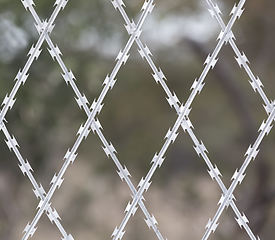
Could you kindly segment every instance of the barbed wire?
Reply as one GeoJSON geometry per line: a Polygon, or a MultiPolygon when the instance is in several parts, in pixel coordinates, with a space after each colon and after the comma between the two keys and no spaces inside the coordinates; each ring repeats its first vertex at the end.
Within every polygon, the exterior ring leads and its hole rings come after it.
{"type": "Polygon", "coordinates": [[[244,228],[250,238],[254,240],[261,239],[253,233],[248,224],[248,220],[244,213],[240,212],[235,203],[236,198],[233,194],[237,186],[242,183],[245,176],[245,172],[251,161],[255,159],[259,151],[259,147],[263,139],[272,129],[275,116],[275,110],[274,103],[269,100],[263,90],[263,85],[259,77],[256,77],[250,68],[248,59],[244,53],[240,51],[235,43],[236,39],[231,28],[242,15],[244,8],[245,0],[241,0],[235,4],[230,14],[230,20],[226,26],[221,17],[222,13],[218,6],[210,0],[206,0],[211,15],[220,25],[221,31],[217,39],[217,44],[212,53],[208,55],[205,61],[203,70],[199,77],[193,81],[190,94],[185,104],[181,103],[175,93],[170,90],[167,84],[167,79],[161,69],[155,65],[151,52],[147,45],[143,44],[140,38],[142,32],[142,28],[147,17],[153,10],[155,6],[154,0],[145,0],[141,10],[141,15],[137,23],[130,19],[126,12],[127,7],[122,0],[110,0],[114,7],[121,15],[125,22],[125,27],[129,38],[124,48],[118,52],[114,68],[106,77],[103,82],[103,88],[98,97],[90,104],[86,96],[80,92],[75,82],[76,78],[72,70],[67,68],[62,58],[62,53],[58,46],[53,43],[50,36],[54,28],[54,22],[59,14],[66,6],[69,0],[56,0],[52,14],[49,19],[42,21],[35,10],[33,0],[21,0],[26,10],[30,12],[34,19],[36,28],[39,34],[39,38],[29,51],[27,61],[23,68],[19,70],[15,78],[15,83],[10,93],[5,96],[0,114],[1,129],[6,137],[6,143],[9,149],[14,152],[19,162],[19,167],[23,174],[27,176],[33,187],[33,191],[39,202],[37,207],[38,211],[32,221],[26,225],[22,239],[26,240],[33,236],[37,228],[38,221],[45,212],[50,221],[56,225],[64,240],[73,240],[73,236],[67,233],[63,226],[57,210],[52,207],[50,202],[56,190],[60,188],[64,180],[64,175],[70,164],[74,163],[78,155],[77,151],[83,140],[87,138],[91,131],[97,135],[103,144],[103,149],[107,157],[112,159],[117,168],[117,172],[121,180],[126,182],[132,194],[132,199],[125,208],[125,215],[120,225],[116,226],[111,236],[115,240],[122,239],[124,235],[126,226],[131,216],[135,215],[139,206],[147,218],[144,219],[149,228],[153,229],[157,238],[161,240],[165,239],[158,228],[156,219],[147,209],[144,203],[144,192],[148,191],[152,183],[151,179],[157,169],[161,167],[167,151],[171,144],[176,141],[180,127],[189,135],[194,144],[194,149],[207,165],[210,177],[217,182],[222,191],[222,195],[219,201],[219,206],[214,216],[206,225],[206,231],[202,239],[208,239],[211,233],[214,233],[219,224],[219,219],[225,208],[230,206],[233,210],[240,228],[244,228]],[[5,116],[14,105],[18,90],[24,85],[28,78],[28,72],[34,61],[38,59],[42,51],[41,46],[45,41],[48,45],[48,50],[52,58],[60,66],[65,83],[70,86],[75,95],[75,99],[80,108],[87,116],[86,122],[81,125],[77,133],[77,137],[72,147],[68,149],[64,156],[64,162],[59,172],[54,174],[49,191],[46,193],[42,185],[36,181],[33,175],[33,169],[28,160],[24,159],[19,149],[19,145],[14,136],[10,134],[6,126],[5,116]],[[264,103],[264,107],[268,117],[264,120],[259,128],[259,133],[254,143],[249,146],[245,154],[245,159],[241,167],[233,173],[231,186],[227,189],[221,179],[222,174],[209,158],[207,149],[203,142],[196,137],[194,127],[189,117],[193,101],[204,88],[207,75],[215,66],[218,60],[218,56],[223,46],[229,43],[236,55],[235,58],[240,67],[244,69],[249,77],[249,81],[254,91],[258,92],[264,103]],[[172,128],[169,128],[160,151],[155,154],[151,161],[151,167],[146,176],[141,178],[136,189],[130,179],[131,175],[126,166],[122,165],[117,157],[115,147],[104,136],[103,129],[98,117],[103,107],[103,102],[106,96],[113,88],[117,80],[116,76],[121,68],[127,61],[130,56],[129,52],[135,42],[137,44],[140,55],[148,64],[152,71],[152,77],[162,88],[166,95],[167,102],[176,112],[177,118],[172,128]]]}

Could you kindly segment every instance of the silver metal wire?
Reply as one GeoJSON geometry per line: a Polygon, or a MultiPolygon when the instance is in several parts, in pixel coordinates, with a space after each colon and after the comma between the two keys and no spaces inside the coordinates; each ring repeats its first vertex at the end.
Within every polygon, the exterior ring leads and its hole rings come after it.
{"type": "Polygon", "coordinates": [[[91,130],[97,135],[103,144],[103,149],[107,157],[112,159],[117,168],[118,175],[129,187],[132,194],[132,199],[126,207],[124,217],[119,226],[115,227],[111,237],[115,240],[122,239],[129,218],[135,214],[139,206],[145,215],[145,222],[155,233],[157,238],[161,240],[165,239],[159,230],[154,215],[150,214],[145,206],[143,194],[150,188],[152,177],[158,168],[162,166],[167,149],[176,141],[180,128],[189,135],[194,144],[194,149],[207,165],[210,177],[217,182],[222,191],[222,194],[216,214],[206,225],[206,231],[202,239],[208,239],[210,235],[214,233],[219,224],[219,219],[225,208],[230,206],[236,215],[236,220],[240,227],[244,228],[250,238],[254,240],[259,239],[252,231],[249,226],[247,217],[239,211],[235,203],[234,191],[239,183],[241,184],[245,176],[245,172],[251,161],[255,159],[259,151],[259,147],[262,141],[272,128],[275,115],[274,105],[267,97],[263,90],[263,85],[259,78],[255,76],[249,66],[249,62],[245,54],[238,49],[232,29],[233,24],[241,17],[246,0],[240,0],[233,8],[230,14],[230,20],[226,26],[221,17],[221,12],[218,6],[210,0],[206,0],[211,15],[219,24],[221,28],[216,47],[205,61],[203,70],[199,77],[193,81],[190,95],[185,103],[181,103],[175,93],[170,90],[167,84],[167,79],[161,69],[155,65],[149,47],[143,44],[140,38],[142,32],[142,28],[147,17],[154,9],[154,0],[145,0],[141,9],[142,13],[137,24],[127,16],[125,3],[121,0],[110,0],[114,7],[121,15],[125,22],[125,27],[129,37],[125,46],[118,54],[115,65],[111,73],[107,75],[103,82],[103,88],[98,97],[91,105],[86,96],[80,92],[75,82],[76,78],[71,70],[67,68],[62,59],[62,54],[58,46],[52,42],[50,35],[54,28],[54,23],[58,15],[66,6],[69,0],[56,0],[53,12],[48,21],[41,21],[34,7],[35,3],[31,0],[20,0],[26,9],[34,18],[39,37],[37,42],[33,44],[28,54],[28,58],[23,68],[19,70],[15,78],[15,84],[11,91],[3,100],[0,115],[1,129],[5,135],[8,148],[15,154],[19,162],[19,167],[23,174],[27,176],[33,187],[33,191],[39,202],[37,207],[38,211],[32,221],[28,223],[24,230],[23,240],[28,239],[35,233],[40,217],[45,213],[49,219],[59,230],[63,239],[72,240],[72,235],[67,233],[62,224],[58,212],[52,207],[50,202],[56,190],[60,188],[64,180],[64,175],[70,164],[74,163],[78,149],[83,140],[87,138],[91,130]],[[42,51],[41,47],[44,41],[48,44],[48,50],[51,56],[60,66],[65,83],[72,88],[77,103],[87,116],[86,122],[80,126],[75,143],[68,150],[64,156],[64,163],[59,172],[52,177],[50,190],[46,193],[42,185],[37,182],[33,175],[33,170],[28,160],[24,159],[19,149],[19,145],[14,137],[9,132],[5,123],[5,117],[7,113],[14,105],[16,95],[19,89],[27,80],[29,70],[34,61],[38,59],[42,51]],[[208,156],[208,152],[203,142],[197,138],[194,132],[194,128],[189,117],[193,101],[203,89],[207,75],[215,66],[218,60],[218,55],[223,47],[228,42],[236,55],[235,59],[240,67],[244,69],[249,77],[249,82],[254,90],[259,94],[264,103],[265,110],[268,116],[267,120],[263,122],[259,129],[259,134],[254,143],[249,146],[243,163],[240,168],[236,170],[232,177],[232,182],[228,190],[221,179],[222,175],[217,166],[212,164],[208,156]],[[129,51],[135,42],[138,47],[138,51],[143,59],[146,60],[152,71],[152,76],[156,83],[160,84],[166,95],[167,102],[176,112],[178,116],[173,126],[168,131],[164,138],[165,140],[160,150],[151,160],[152,165],[146,176],[141,179],[136,189],[132,183],[128,169],[120,163],[113,145],[105,137],[98,117],[103,107],[103,102],[107,94],[115,86],[117,73],[130,57],[129,51]]]}

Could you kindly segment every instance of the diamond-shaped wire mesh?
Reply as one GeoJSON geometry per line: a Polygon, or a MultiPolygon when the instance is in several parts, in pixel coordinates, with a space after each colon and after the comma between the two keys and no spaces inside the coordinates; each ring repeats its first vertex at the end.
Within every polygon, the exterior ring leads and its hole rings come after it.
{"type": "MultiPolygon", "coordinates": [[[[154,10],[156,4],[154,0],[145,0],[141,8],[141,14],[137,21],[132,20],[127,13],[127,4],[120,0],[111,0],[110,2],[123,19],[128,37],[125,47],[120,50],[115,61],[115,66],[102,82],[103,87],[91,104],[86,96],[79,90],[73,70],[67,68],[62,58],[61,50],[53,41],[51,37],[52,33],[55,29],[55,23],[61,11],[65,9],[69,0],[56,0],[52,13],[46,20],[41,20],[36,11],[34,2],[30,0],[22,0],[23,5],[33,18],[39,37],[29,51],[27,61],[16,75],[14,85],[3,101],[0,115],[1,129],[4,135],[7,146],[16,156],[19,162],[19,167],[22,172],[29,180],[32,185],[33,191],[38,201],[35,215],[27,224],[23,231],[23,239],[28,239],[36,233],[41,218],[46,215],[59,231],[62,239],[70,240],[74,239],[69,228],[62,223],[60,215],[52,203],[52,199],[59,188],[62,188],[65,174],[78,158],[79,149],[82,143],[92,132],[98,136],[105,154],[117,167],[117,173],[123,182],[127,184],[132,198],[126,206],[121,224],[119,221],[111,234],[112,239],[122,239],[127,229],[128,220],[135,218],[137,210],[141,209],[146,224],[154,233],[156,239],[166,239],[165,234],[158,225],[157,217],[148,210],[145,199],[145,193],[151,189],[152,177],[163,165],[168,148],[177,140],[179,134],[183,132],[188,134],[198,156],[206,163],[210,177],[216,182],[222,192],[214,216],[209,216],[209,220],[206,224],[206,229],[202,239],[207,239],[214,235],[225,209],[231,208],[235,214],[234,218],[238,224],[246,233],[249,239],[260,239],[249,226],[249,220],[237,205],[234,190],[242,183],[246,176],[246,171],[253,160],[257,160],[260,144],[272,129],[275,112],[274,104],[266,95],[263,89],[263,85],[259,77],[255,76],[250,67],[248,59],[244,53],[238,47],[232,29],[236,21],[240,19],[244,11],[245,0],[241,0],[234,5],[227,25],[222,18],[222,13],[217,4],[210,0],[206,0],[211,15],[218,23],[221,29],[217,39],[217,43],[214,49],[207,57],[203,65],[202,70],[191,86],[191,92],[186,101],[181,102],[174,91],[170,91],[165,74],[154,62],[150,48],[140,39],[147,18],[154,10]],[[25,84],[29,76],[30,69],[35,60],[39,61],[45,43],[53,60],[60,67],[66,84],[73,90],[77,104],[86,116],[85,122],[81,124],[76,134],[76,139],[63,156],[64,161],[60,169],[55,173],[50,182],[50,187],[48,191],[35,179],[35,170],[24,156],[19,147],[19,143],[7,127],[6,116],[13,107],[19,91],[25,84]],[[244,69],[249,78],[249,82],[256,93],[261,97],[267,117],[259,127],[258,134],[245,153],[244,159],[238,159],[239,166],[232,175],[230,187],[226,187],[222,179],[222,174],[219,169],[210,158],[206,146],[195,134],[194,127],[189,117],[194,101],[203,90],[207,82],[207,76],[216,65],[218,61],[218,56],[224,45],[229,45],[234,52],[236,61],[240,68],[244,69]],[[138,51],[142,59],[146,61],[152,72],[152,79],[160,86],[169,105],[175,112],[176,117],[173,124],[164,137],[164,141],[151,160],[151,166],[147,174],[141,178],[136,188],[131,178],[131,174],[126,166],[120,161],[115,147],[105,136],[103,132],[103,125],[100,121],[100,114],[104,107],[104,100],[119,80],[118,73],[124,66],[130,57],[130,51],[134,45],[138,46],[138,51]]],[[[70,173],[65,177],[70,178],[70,173]]]]}

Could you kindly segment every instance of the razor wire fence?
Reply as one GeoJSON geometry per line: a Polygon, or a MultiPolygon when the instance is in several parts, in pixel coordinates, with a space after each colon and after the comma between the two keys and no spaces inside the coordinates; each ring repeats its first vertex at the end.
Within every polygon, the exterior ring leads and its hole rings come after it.
{"type": "MultiPolygon", "coordinates": [[[[156,63],[148,45],[142,40],[141,36],[146,24],[146,20],[154,11],[158,5],[157,1],[147,0],[142,5],[139,18],[134,20],[127,14],[127,3],[120,0],[111,0],[108,4],[113,5],[115,11],[122,16],[128,37],[126,44],[119,52],[114,62],[114,66],[102,81],[102,90],[97,93],[96,97],[93,101],[78,89],[81,79],[76,81],[77,77],[74,73],[74,69],[68,68],[63,59],[62,48],[53,41],[51,36],[55,29],[55,23],[61,13],[68,5],[70,0],[56,0],[51,14],[44,21],[40,18],[32,0],[21,0],[22,4],[32,17],[39,36],[28,52],[25,64],[19,70],[15,77],[13,86],[4,98],[0,115],[1,129],[5,137],[5,141],[10,151],[14,153],[19,163],[19,168],[25,177],[29,179],[34,193],[37,199],[37,203],[35,215],[26,225],[23,231],[22,239],[28,239],[35,236],[41,218],[46,215],[55,228],[59,230],[62,239],[70,240],[75,239],[67,226],[62,223],[62,216],[52,201],[56,193],[62,188],[65,174],[71,166],[78,159],[78,155],[82,142],[93,133],[97,136],[107,158],[113,161],[116,167],[116,171],[121,180],[128,185],[131,198],[126,206],[122,219],[110,234],[112,239],[128,238],[125,234],[129,220],[135,217],[137,211],[141,210],[146,224],[154,233],[156,239],[167,239],[165,233],[158,224],[157,213],[151,213],[145,201],[145,193],[150,191],[153,177],[160,168],[164,168],[163,163],[170,160],[165,158],[168,150],[177,139],[179,134],[187,133],[198,156],[206,165],[211,179],[215,181],[220,190],[221,196],[217,204],[217,209],[213,216],[209,216],[202,239],[211,239],[219,225],[222,216],[227,208],[231,208],[235,216],[233,217],[249,239],[260,239],[249,224],[249,219],[238,206],[236,197],[234,193],[236,188],[245,180],[247,170],[254,160],[257,161],[257,156],[262,142],[272,129],[275,115],[274,103],[265,93],[262,81],[251,69],[248,58],[238,46],[238,40],[235,36],[232,29],[236,22],[241,20],[244,10],[245,0],[241,0],[234,5],[230,13],[228,22],[224,22],[222,13],[218,5],[214,1],[206,0],[207,6],[210,14],[220,27],[216,45],[207,57],[197,77],[190,87],[191,91],[184,102],[180,101],[176,94],[181,89],[171,89],[165,73],[156,63]],[[59,66],[63,79],[73,92],[72,96],[81,110],[85,113],[86,121],[79,126],[74,143],[68,146],[68,150],[64,153],[62,165],[51,178],[49,191],[36,180],[35,175],[36,170],[24,156],[19,147],[20,143],[7,126],[8,114],[20,99],[16,97],[28,80],[31,68],[35,61],[39,61],[41,57],[46,51],[42,52],[46,47],[55,64],[59,66]],[[247,148],[243,159],[238,159],[238,168],[233,172],[229,188],[222,178],[222,172],[210,157],[207,148],[207,142],[202,141],[197,135],[195,129],[196,125],[192,123],[191,110],[196,111],[193,107],[195,99],[202,93],[207,83],[207,77],[216,66],[219,59],[219,54],[225,46],[230,46],[233,51],[232,57],[244,71],[253,90],[260,98],[267,116],[258,127],[258,134],[247,148]],[[122,164],[115,146],[109,140],[104,130],[104,125],[100,120],[102,111],[105,107],[104,102],[119,81],[119,71],[123,68],[127,68],[127,62],[131,58],[130,53],[131,48],[137,48],[140,55],[150,69],[153,79],[162,90],[163,97],[174,112],[174,121],[164,137],[164,142],[157,148],[154,156],[150,159],[151,167],[145,176],[141,178],[137,186],[133,180],[126,164],[122,164]]],[[[65,178],[71,178],[68,173],[65,178]]]]}

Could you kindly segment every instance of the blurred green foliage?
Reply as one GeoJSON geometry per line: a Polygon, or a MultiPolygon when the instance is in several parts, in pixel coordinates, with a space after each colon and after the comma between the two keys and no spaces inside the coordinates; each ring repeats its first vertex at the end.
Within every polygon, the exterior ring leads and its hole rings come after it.
{"type": "MultiPolygon", "coordinates": [[[[35,170],[36,175],[43,184],[47,185],[53,173],[58,171],[67,148],[72,146],[78,128],[86,119],[84,112],[80,110],[74,99],[73,91],[66,85],[60,73],[61,69],[48,53],[45,42],[39,59],[32,64],[26,84],[18,91],[16,103],[6,117],[8,129],[15,135],[23,154],[30,162],[35,170]]],[[[102,124],[106,138],[113,143],[118,152],[118,156],[122,163],[126,164],[136,181],[148,171],[152,157],[160,148],[167,130],[174,124],[177,116],[167,103],[162,88],[156,84],[151,75],[151,70],[146,62],[141,59],[135,43],[131,49],[129,61],[119,71],[116,84],[106,97],[104,108],[98,117],[102,124]]],[[[234,52],[226,45],[219,55],[220,59],[216,68],[209,73],[204,90],[194,101],[190,117],[198,137],[203,140],[209,151],[210,159],[218,165],[227,182],[235,169],[239,167],[248,145],[254,141],[261,122],[266,117],[261,100],[248,83],[248,77],[244,71],[239,68],[234,59],[234,52]],[[230,86],[236,85],[241,97],[242,104],[234,102],[236,92],[230,92],[224,82],[230,86]],[[244,117],[243,112],[249,113],[244,117]]],[[[219,31],[219,26],[207,11],[206,1],[158,0],[153,12],[146,21],[141,40],[151,49],[154,61],[163,71],[167,78],[169,88],[174,91],[183,103],[187,100],[192,83],[201,73],[206,56],[214,49],[219,31]]],[[[99,96],[105,76],[112,71],[117,53],[123,48],[128,38],[122,18],[108,0],[79,0],[69,2],[65,9],[59,14],[51,39],[60,48],[66,67],[72,70],[77,79],[77,86],[87,97],[90,103],[99,96]]],[[[237,21],[233,29],[238,47],[244,51],[250,60],[253,72],[261,77],[268,97],[274,99],[274,42],[275,38],[274,25],[274,1],[249,0],[245,5],[246,9],[241,19],[237,21]]],[[[28,51],[38,38],[31,14],[25,10],[19,0],[0,0],[0,100],[10,91],[14,83],[13,79],[26,62],[28,51]]],[[[164,166],[155,174],[154,180],[163,186],[177,174],[195,175],[207,174],[205,164],[197,156],[188,135],[181,132],[175,144],[169,148],[164,166]]],[[[92,133],[79,149],[80,158],[93,166],[98,174],[114,174],[115,167],[100,148],[101,144],[98,138],[92,133]]],[[[266,169],[270,179],[262,188],[272,192],[274,176],[274,147],[274,133],[270,133],[257,162],[251,166],[251,173],[261,183],[261,166],[266,169]]],[[[3,141],[0,145],[1,158],[0,163],[0,174],[4,173],[18,180],[9,185],[15,193],[22,180],[22,175],[17,166],[17,161],[3,141]]],[[[38,15],[43,19],[47,19],[53,10],[52,1],[42,0],[35,2],[38,15]]],[[[138,19],[143,1],[125,0],[127,7],[126,11],[134,20],[138,19]]],[[[219,1],[225,22],[229,19],[228,15],[235,1],[219,1]]],[[[3,222],[9,218],[3,213],[3,222]]],[[[3,237],[5,232],[8,227],[3,227],[3,237]]],[[[248,175],[249,182],[254,180],[248,175]]]]}

